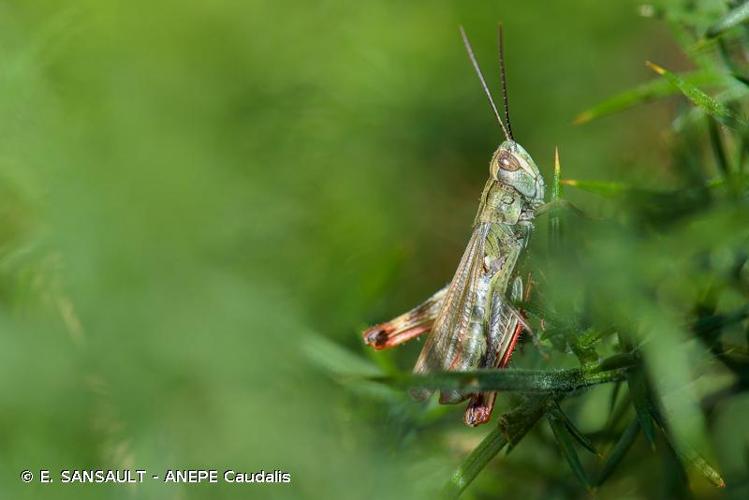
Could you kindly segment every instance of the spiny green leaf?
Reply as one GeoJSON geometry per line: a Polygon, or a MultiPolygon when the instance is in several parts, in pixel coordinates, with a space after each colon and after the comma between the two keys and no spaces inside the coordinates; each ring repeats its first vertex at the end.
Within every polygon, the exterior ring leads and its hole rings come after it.
{"type": "Polygon", "coordinates": [[[377,376],[383,373],[377,366],[341,347],[337,344],[325,338],[315,335],[310,335],[302,342],[302,349],[307,356],[312,362],[326,370],[335,374],[350,376],[377,376]]]}
{"type": "MultiPolygon", "coordinates": [[[[614,96],[579,114],[574,120],[574,124],[579,125],[607,115],[627,109],[641,103],[675,94],[678,90],[666,80],[655,79],[614,96]]],[[[714,72],[698,71],[683,75],[682,78],[693,85],[699,85],[703,86],[726,84],[726,77],[714,72]]]]}
{"type": "Polygon", "coordinates": [[[671,72],[662,67],[647,60],[646,64],[654,71],[662,76],[694,104],[727,126],[735,128],[739,125],[743,125],[743,121],[733,115],[727,106],[707,95],[693,84],[678,75],[671,72]]]}
{"type": "Polygon", "coordinates": [[[486,466],[490,460],[500,452],[507,444],[509,441],[498,426],[491,431],[454,472],[450,480],[445,487],[446,496],[450,498],[457,498],[460,494],[475,478],[486,466]]]}
{"type": "Polygon", "coordinates": [[[562,194],[562,189],[560,184],[561,178],[561,167],[558,148],[555,148],[555,155],[554,168],[552,188],[551,197],[551,201],[559,200],[562,194]]]}
{"type": "Polygon", "coordinates": [[[610,397],[609,406],[609,417],[610,419],[616,408],[617,401],[621,390],[622,384],[621,382],[616,382],[613,386],[610,397]]]}
{"type": "Polygon", "coordinates": [[[722,174],[725,176],[729,174],[731,169],[729,165],[726,153],[724,148],[722,139],[720,134],[720,130],[715,119],[709,116],[708,117],[708,129],[711,147],[715,156],[716,162],[722,174]]]}
{"type": "Polygon", "coordinates": [[[730,11],[722,18],[708,29],[705,36],[708,38],[713,38],[718,36],[727,30],[739,24],[749,20],[749,2],[745,2],[730,11]]]}
{"type": "Polygon", "coordinates": [[[662,458],[664,474],[666,480],[663,486],[664,492],[664,496],[668,498],[690,498],[688,483],[689,479],[686,467],[683,461],[672,447],[667,445],[662,452],[662,458]]]}
{"type": "Polygon", "coordinates": [[[575,449],[569,432],[563,421],[558,418],[553,411],[547,414],[547,419],[561,451],[575,475],[586,488],[591,487],[586,473],[582,465],[575,449]]]}
{"type": "Polygon", "coordinates": [[[724,314],[719,314],[702,317],[695,321],[691,327],[695,334],[702,336],[712,336],[719,332],[725,327],[738,323],[749,317],[749,305],[744,305],[734,310],[724,314]]]}
{"type": "Polygon", "coordinates": [[[509,443],[507,450],[508,455],[516,445],[517,446],[523,437],[534,427],[536,422],[546,413],[553,403],[561,400],[562,395],[542,394],[532,394],[524,397],[524,403],[500,417],[498,425],[508,437],[509,443]]]}
{"type": "MultiPolygon", "coordinates": [[[[617,182],[595,181],[571,179],[562,179],[560,184],[573,187],[609,198],[629,196],[636,196],[640,199],[657,198],[659,203],[664,203],[666,197],[681,196],[685,196],[693,193],[697,190],[718,188],[725,185],[725,180],[722,178],[709,179],[704,185],[684,189],[674,190],[658,190],[639,187],[617,182]]],[[[561,202],[567,201],[565,200],[558,200],[561,202]]]]}
{"type": "Polygon", "coordinates": [[[682,462],[691,466],[699,472],[713,484],[717,487],[721,488],[725,487],[725,482],[720,473],[715,469],[695,450],[685,443],[677,443],[674,439],[665,421],[665,417],[655,408],[650,408],[653,418],[657,424],[669,446],[679,458],[682,462]]]}
{"type": "Polygon", "coordinates": [[[578,343],[580,348],[587,349],[593,348],[597,344],[604,338],[616,332],[616,329],[612,327],[600,329],[594,329],[592,328],[585,331],[585,332],[578,336],[578,343]]]}
{"type": "Polygon", "coordinates": [[[571,420],[564,412],[557,403],[552,410],[553,415],[560,421],[563,422],[569,432],[582,446],[595,455],[599,455],[597,451],[590,440],[581,433],[571,420]]]}
{"type": "Polygon", "coordinates": [[[630,352],[625,352],[621,353],[618,353],[603,359],[598,364],[593,367],[594,370],[601,371],[624,369],[633,367],[637,362],[637,354],[630,352]]]}
{"type": "Polygon", "coordinates": [[[699,472],[715,486],[721,488],[725,487],[726,484],[720,473],[709,464],[699,453],[687,446],[674,443],[672,438],[668,432],[664,431],[664,435],[670,446],[682,462],[691,466],[699,472]]]}
{"type": "Polygon", "coordinates": [[[343,387],[354,393],[373,400],[383,401],[392,403],[403,400],[408,396],[388,385],[359,378],[342,378],[338,381],[343,387]]]}
{"type": "MultiPolygon", "coordinates": [[[[558,199],[544,204],[536,210],[536,216],[538,217],[543,214],[548,212],[556,215],[560,210],[568,210],[583,218],[591,219],[592,218],[568,200],[564,199],[558,199]]],[[[565,184],[563,180],[561,184],[565,184]]]]}
{"type": "Polygon", "coordinates": [[[559,184],[573,187],[593,193],[609,197],[617,196],[632,189],[632,187],[625,184],[615,182],[593,181],[570,179],[562,179],[559,184]]]}
{"type": "Polygon", "coordinates": [[[680,457],[687,462],[717,487],[721,488],[725,487],[725,482],[720,473],[716,470],[699,454],[693,450],[689,449],[682,449],[681,451],[676,450],[680,457]]]}
{"type": "Polygon", "coordinates": [[[498,420],[498,424],[469,455],[453,474],[444,488],[445,495],[450,498],[457,498],[461,493],[487,465],[490,460],[506,446],[512,447],[518,443],[545,413],[552,397],[547,395],[527,398],[524,403],[501,416],[498,420]]]}
{"type": "Polygon", "coordinates": [[[646,384],[645,375],[642,369],[632,370],[627,373],[627,381],[632,401],[641,427],[646,437],[654,449],[655,446],[655,427],[652,419],[650,407],[648,400],[648,390],[646,384]]]}
{"type": "Polygon", "coordinates": [[[627,369],[616,369],[601,371],[596,368],[590,369],[586,367],[585,369],[539,370],[514,369],[492,370],[480,370],[468,372],[441,372],[424,375],[405,375],[401,377],[371,377],[372,380],[384,382],[390,381],[404,386],[434,390],[458,390],[467,393],[489,391],[536,393],[554,393],[574,391],[595,385],[624,379],[627,369]]]}
{"type": "Polygon", "coordinates": [[[595,484],[600,486],[613,472],[622,460],[636,439],[640,429],[639,419],[634,419],[627,428],[617,442],[600,471],[596,479],[595,484]]]}
{"type": "Polygon", "coordinates": [[[582,365],[586,366],[596,362],[600,358],[594,346],[596,342],[590,340],[591,337],[595,338],[595,332],[590,330],[580,334],[571,331],[567,329],[563,329],[564,336],[568,344],[582,365]]]}
{"type": "MultiPolygon", "coordinates": [[[[558,148],[555,148],[555,153],[554,170],[551,195],[551,202],[555,203],[559,201],[562,193],[562,189],[560,184],[561,174],[561,167],[558,148]]],[[[550,219],[549,230],[549,239],[551,247],[555,248],[559,247],[561,239],[561,222],[558,211],[554,211],[550,219]]]]}

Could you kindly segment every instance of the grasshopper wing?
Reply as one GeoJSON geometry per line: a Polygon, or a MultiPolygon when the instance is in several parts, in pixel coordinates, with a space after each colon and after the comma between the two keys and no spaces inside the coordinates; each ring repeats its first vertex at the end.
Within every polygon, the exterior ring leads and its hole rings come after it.
{"type": "MultiPolygon", "coordinates": [[[[489,224],[478,224],[475,229],[443,300],[442,307],[436,319],[432,330],[426,341],[414,368],[414,373],[424,373],[443,370],[460,371],[472,368],[477,366],[486,348],[486,339],[483,330],[483,318],[486,305],[486,294],[488,286],[488,278],[484,276],[484,261],[486,242],[490,229],[489,224]]],[[[441,402],[458,402],[466,396],[451,392],[442,394],[441,402]]],[[[424,389],[412,392],[417,399],[427,398],[430,392],[424,389]]]]}

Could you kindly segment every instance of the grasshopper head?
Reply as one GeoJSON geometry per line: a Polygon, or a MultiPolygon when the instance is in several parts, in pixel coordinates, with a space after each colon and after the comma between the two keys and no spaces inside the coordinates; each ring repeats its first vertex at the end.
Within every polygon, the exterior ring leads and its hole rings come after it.
{"type": "Polygon", "coordinates": [[[512,140],[505,140],[495,152],[490,163],[490,174],[495,181],[512,187],[520,193],[532,204],[542,204],[544,197],[544,183],[543,178],[536,164],[524,148],[512,140]]]}

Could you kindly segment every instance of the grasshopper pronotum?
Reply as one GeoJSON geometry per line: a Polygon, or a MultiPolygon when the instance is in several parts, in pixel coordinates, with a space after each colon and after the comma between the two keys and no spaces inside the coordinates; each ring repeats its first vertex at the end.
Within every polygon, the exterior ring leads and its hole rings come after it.
{"type": "MultiPolygon", "coordinates": [[[[523,282],[515,272],[516,263],[527,243],[533,228],[533,219],[544,198],[544,181],[533,159],[514,139],[510,123],[504,64],[502,27],[499,31],[499,59],[505,121],[501,118],[464,30],[460,30],[469,58],[478,76],[505,138],[493,155],[489,165],[490,175],[482,193],[470,240],[451,282],[417,307],[387,322],[368,328],[363,334],[365,342],[376,349],[390,348],[423,334],[429,334],[414,368],[415,374],[439,371],[466,371],[481,368],[501,368],[506,367],[521,331],[528,328],[521,314],[512,305],[523,296],[523,282]]],[[[496,393],[467,393],[454,390],[440,392],[440,403],[457,403],[470,398],[464,420],[467,425],[474,426],[487,422],[493,409],[496,393]]],[[[430,391],[420,389],[413,394],[420,400],[430,396],[430,391]]]]}

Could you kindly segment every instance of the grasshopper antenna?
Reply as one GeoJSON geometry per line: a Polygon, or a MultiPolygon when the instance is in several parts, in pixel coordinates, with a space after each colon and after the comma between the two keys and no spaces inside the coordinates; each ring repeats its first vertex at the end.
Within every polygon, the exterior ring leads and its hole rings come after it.
{"type": "Polygon", "coordinates": [[[475,56],[471,45],[465,32],[464,28],[460,26],[461,35],[470,60],[480,80],[484,91],[487,96],[498,122],[505,136],[508,140],[512,140],[512,137],[501,118],[485,80],[475,56]]]}
{"type": "Polygon", "coordinates": [[[498,23],[498,45],[501,86],[503,99],[505,121],[507,128],[507,132],[509,132],[509,139],[514,141],[509,112],[509,105],[507,89],[505,67],[504,50],[503,23],[498,23]]]}

